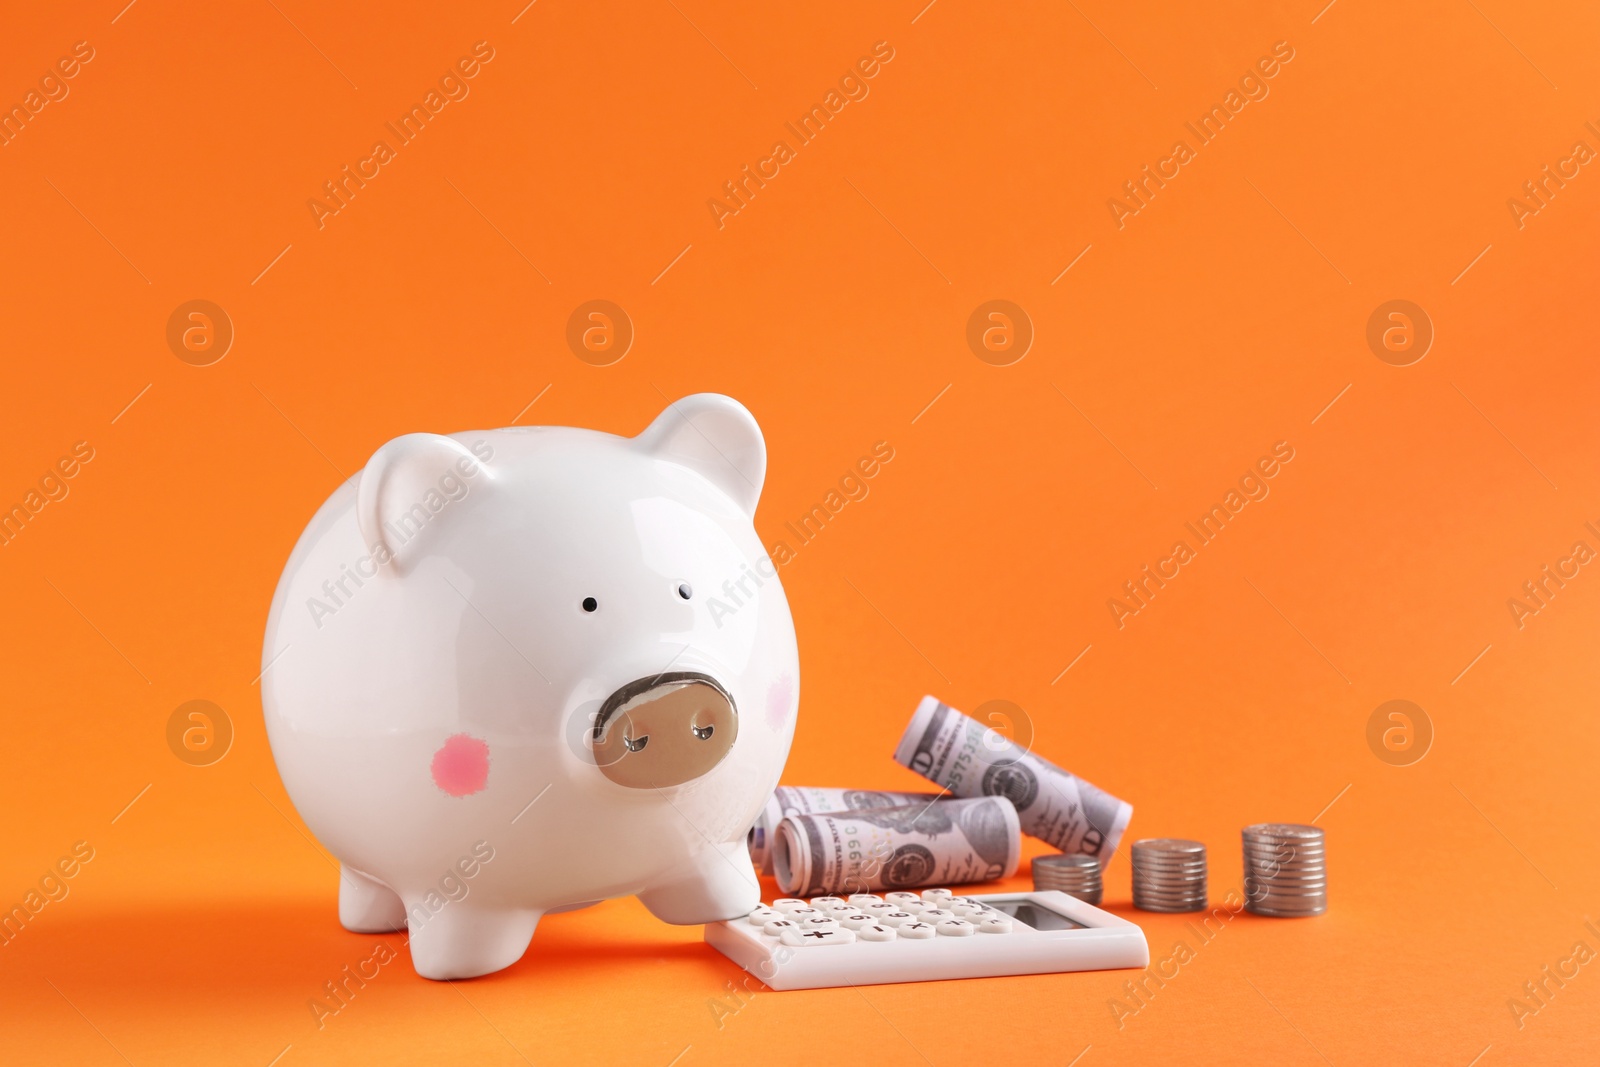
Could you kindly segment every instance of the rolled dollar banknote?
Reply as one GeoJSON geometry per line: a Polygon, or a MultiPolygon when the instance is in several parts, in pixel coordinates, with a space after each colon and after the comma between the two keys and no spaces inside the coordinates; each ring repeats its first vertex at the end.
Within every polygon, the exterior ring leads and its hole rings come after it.
{"type": "Polygon", "coordinates": [[[778,824],[789,815],[806,814],[898,806],[928,802],[944,794],[932,793],[793,786],[778,786],[748,835],[748,846],[753,864],[761,874],[773,874],[771,844],[778,824]]]}
{"type": "Polygon", "coordinates": [[[928,695],[920,703],[895,752],[896,761],[959,797],[1004,796],[1016,807],[1022,831],[1042,840],[1064,853],[1083,853],[1099,857],[1102,868],[1108,863],[1132,815],[1132,806],[1006,739],[988,727],[928,695]]]}
{"type": "Polygon", "coordinates": [[[1020,828],[1016,809],[1002,797],[932,800],[906,806],[787,816],[779,824],[773,839],[774,869],[780,889],[791,896],[810,896],[986,881],[1008,876],[1016,871],[1020,854],[1020,828]]]}

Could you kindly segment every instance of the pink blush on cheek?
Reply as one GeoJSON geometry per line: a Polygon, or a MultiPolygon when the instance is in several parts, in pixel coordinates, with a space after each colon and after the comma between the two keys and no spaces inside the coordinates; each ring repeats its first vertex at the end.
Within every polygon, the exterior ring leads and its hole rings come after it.
{"type": "Polygon", "coordinates": [[[486,786],[489,769],[489,751],[487,743],[466,734],[457,734],[448,738],[432,758],[431,769],[433,780],[440,789],[451,796],[462,797],[481,791],[486,786]]]}
{"type": "Polygon", "coordinates": [[[796,697],[794,679],[784,674],[770,685],[767,696],[766,719],[768,726],[775,732],[781,730],[790,716],[796,697]]]}

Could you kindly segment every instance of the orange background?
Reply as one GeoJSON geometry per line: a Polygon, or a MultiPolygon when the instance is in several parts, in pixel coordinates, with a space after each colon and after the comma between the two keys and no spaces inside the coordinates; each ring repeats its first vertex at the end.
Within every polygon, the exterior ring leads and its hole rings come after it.
{"type": "MultiPolygon", "coordinates": [[[[16,102],[80,39],[96,56],[1,154],[2,502],[10,506],[81,439],[96,456],[0,555],[4,757],[0,903],[11,906],[80,839],[96,856],[0,955],[0,1060],[68,1063],[629,1062],[1117,1063],[1206,1062],[1505,1064],[1591,1060],[1600,1037],[1600,973],[1586,966],[1520,1027],[1507,1002],[1571,952],[1600,908],[1596,700],[1600,575],[1591,564],[1519,630],[1506,602],[1600,523],[1593,309],[1600,180],[1588,166],[1520,230],[1505,203],[1600,121],[1600,14],[1576,4],[1334,2],[1141,7],[1091,0],[1017,7],[950,0],[788,6],[712,3],[430,5],[339,14],[299,0],[228,5],[13,5],[0,38],[0,102],[16,102]],[[1242,825],[1319,818],[1329,837],[1331,909],[1312,921],[1239,917],[1120,1029],[1107,1006],[1133,971],[758,995],[719,1025],[711,1004],[740,972],[689,929],[660,925],[631,900],[547,919],[517,967],[453,987],[417,979],[404,952],[318,1030],[306,1001],[381,940],[338,928],[333,863],[306,835],[275,776],[255,686],[268,601],[293,542],[317,505],[385,440],[402,433],[554,422],[635,434],[671,399],[704,389],[735,395],[761,420],[771,456],[757,527],[771,543],[881,439],[896,457],[782,573],[801,640],[804,698],[788,783],[916,788],[888,754],[923,692],[968,710],[1000,697],[1028,710],[1041,752],[1136,805],[1130,836],[1195,836],[1211,847],[1213,897],[1238,886],[1242,825]],[[1105,604],[1279,440],[1296,456],[1200,557],[1120,630],[1105,604]],[[1281,40],[1295,50],[1269,89],[1119,231],[1105,204],[1281,40]],[[496,55],[428,128],[319,231],[306,204],[481,39],[496,55]],[[832,124],[721,230],[705,204],[881,40],[895,56],[832,124]],[[566,348],[566,317],[592,297],[625,307],[638,335],[624,360],[595,368],[566,348]],[[220,763],[189,767],[166,748],[167,716],[197,697],[226,708],[237,737],[220,763]],[[238,336],[221,362],[196,368],[167,349],[167,316],[194,297],[222,305],[238,336]],[[1391,367],[1366,347],[1367,316],[1393,297],[1420,303],[1437,331],[1424,360],[1391,367]],[[966,347],[967,316],[994,297],[1025,308],[1037,337],[1020,363],[992,367],[966,347]],[[1390,767],[1368,750],[1368,715],[1397,697],[1422,706],[1437,735],[1420,763],[1390,767]]],[[[1122,856],[1108,868],[1107,906],[1143,925],[1157,959],[1185,934],[1185,919],[1132,911],[1122,856]]]]}

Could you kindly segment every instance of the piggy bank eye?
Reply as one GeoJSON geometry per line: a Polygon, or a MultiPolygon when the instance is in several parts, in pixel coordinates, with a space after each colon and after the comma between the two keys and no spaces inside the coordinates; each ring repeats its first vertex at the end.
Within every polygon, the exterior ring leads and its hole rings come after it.
{"type": "Polygon", "coordinates": [[[598,609],[598,601],[593,597],[586,597],[581,603],[582,609],[586,612],[592,613],[598,609]]]}
{"type": "Polygon", "coordinates": [[[693,594],[691,586],[687,583],[681,583],[677,590],[680,597],[685,600],[691,599],[693,594]]]}

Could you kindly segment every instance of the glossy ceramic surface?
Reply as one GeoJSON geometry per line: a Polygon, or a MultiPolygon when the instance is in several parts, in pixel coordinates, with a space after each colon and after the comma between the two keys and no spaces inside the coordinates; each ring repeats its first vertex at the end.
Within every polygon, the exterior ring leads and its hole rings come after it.
{"type": "Polygon", "coordinates": [[[787,601],[751,521],[765,473],[765,444],[750,412],[728,397],[702,393],[672,404],[637,438],[558,426],[405,436],[389,442],[319,509],[291,555],[272,604],[263,653],[262,693],[269,739],[284,784],[307,825],[341,862],[340,917],[353,931],[408,929],[417,971],[434,979],[469,976],[504,968],[523,955],[540,914],[633,893],[668,923],[702,923],[746,914],[760,897],[744,838],[778,779],[792,740],[799,692],[797,647],[787,601]]]}

